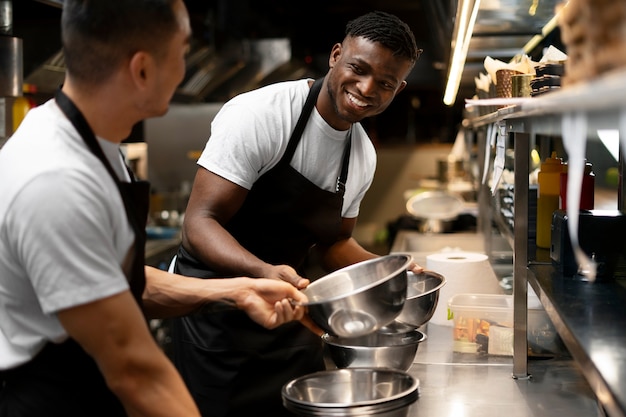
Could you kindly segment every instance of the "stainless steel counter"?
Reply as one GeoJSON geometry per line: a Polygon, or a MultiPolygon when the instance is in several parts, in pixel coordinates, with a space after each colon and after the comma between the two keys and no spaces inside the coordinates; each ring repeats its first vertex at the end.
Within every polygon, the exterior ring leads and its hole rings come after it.
{"type": "Polygon", "coordinates": [[[558,357],[529,360],[530,379],[514,379],[512,374],[513,364],[512,357],[453,352],[452,327],[429,323],[420,329],[429,337],[421,344],[409,373],[420,380],[420,397],[409,409],[407,416],[470,417],[545,417],[549,416],[586,417],[604,415],[592,391],[574,361],[567,357],[558,357]]]}
{"type": "MultiPolygon", "coordinates": [[[[453,327],[428,323],[420,329],[429,337],[421,344],[409,373],[420,380],[420,398],[409,408],[408,417],[425,416],[450,417],[543,417],[552,416],[585,417],[606,415],[578,365],[565,350],[556,354],[528,358],[529,378],[517,379],[513,377],[513,357],[471,353],[453,352],[453,327]]],[[[469,251],[484,252],[484,235],[467,233],[457,234],[423,235],[412,232],[400,232],[390,252],[409,252],[413,254],[415,261],[425,266],[427,255],[450,246],[469,251]]],[[[491,250],[493,267],[499,280],[512,273],[511,249],[503,239],[496,239],[491,250]]]]}

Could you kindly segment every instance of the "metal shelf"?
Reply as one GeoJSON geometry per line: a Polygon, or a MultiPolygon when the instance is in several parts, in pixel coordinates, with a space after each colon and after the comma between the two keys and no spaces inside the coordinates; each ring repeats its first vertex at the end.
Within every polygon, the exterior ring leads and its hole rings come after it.
{"type": "Polygon", "coordinates": [[[591,283],[560,275],[551,265],[534,264],[529,266],[529,282],[539,298],[556,329],[572,356],[576,361],[599,400],[610,416],[626,416],[626,390],[623,383],[626,379],[626,317],[626,290],[619,280],[591,283]]]}
{"type": "MultiPolygon", "coordinates": [[[[516,378],[528,377],[526,328],[527,324],[527,288],[530,283],[566,345],[577,362],[602,406],[611,417],[626,417],[626,411],[626,353],[626,290],[619,280],[591,283],[561,276],[550,263],[549,255],[534,253],[529,257],[528,239],[529,155],[537,135],[562,136],[562,116],[571,113],[584,115],[587,119],[587,138],[592,137],[598,129],[626,129],[626,123],[619,122],[626,119],[626,72],[615,72],[584,84],[569,87],[558,92],[516,102],[493,113],[465,122],[466,126],[475,129],[493,123],[505,123],[507,135],[514,147],[514,197],[515,205],[513,235],[514,261],[514,350],[513,373],[516,378]]],[[[617,208],[623,208],[624,184],[618,189],[617,208]]],[[[508,236],[510,230],[502,219],[495,224],[508,236]]],[[[624,172],[623,161],[620,165],[620,173],[624,172]]],[[[492,211],[494,217],[500,215],[492,211]]]]}

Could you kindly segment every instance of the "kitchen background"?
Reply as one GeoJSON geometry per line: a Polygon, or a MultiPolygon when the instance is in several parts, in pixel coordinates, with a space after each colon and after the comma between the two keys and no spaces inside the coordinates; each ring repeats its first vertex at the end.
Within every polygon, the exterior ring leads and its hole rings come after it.
{"type": "MultiPolygon", "coordinates": [[[[152,182],[156,208],[184,210],[185,198],[196,170],[195,162],[210,134],[210,122],[223,103],[236,94],[280,80],[323,76],[327,69],[328,55],[333,44],[342,39],[345,22],[370,10],[383,10],[396,14],[406,21],[415,33],[417,43],[424,51],[408,79],[408,85],[384,113],[363,122],[378,150],[379,162],[374,184],[363,202],[355,237],[362,243],[382,253],[388,250],[388,236],[394,225],[405,220],[407,192],[441,180],[441,167],[457,138],[464,143],[462,180],[473,182],[470,188],[476,189],[478,155],[474,152],[472,136],[464,137],[461,130],[465,100],[477,93],[474,78],[484,71],[483,62],[486,56],[505,61],[524,51],[537,61],[546,45],[561,47],[558,26],[545,29],[561,0],[482,0],[461,77],[455,102],[445,105],[442,99],[447,82],[458,12],[469,0],[318,0],[304,9],[298,2],[286,0],[185,0],[191,17],[194,36],[186,77],[176,93],[169,113],[161,118],[148,120],[138,125],[129,139],[128,151],[137,171],[152,182]],[[530,47],[528,41],[538,34],[542,38],[530,47]]],[[[12,2],[13,20],[8,34],[22,39],[25,95],[36,104],[48,99],[63,80],[64,67],[59,38],[60,0],[20,0],[12,2]]]]}

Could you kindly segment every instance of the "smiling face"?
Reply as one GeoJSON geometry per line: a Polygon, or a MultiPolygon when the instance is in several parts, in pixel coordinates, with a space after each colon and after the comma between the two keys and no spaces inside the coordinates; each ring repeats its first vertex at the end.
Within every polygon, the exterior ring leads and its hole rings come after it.
{"type": "Polygon", "coordinates": [[[340,44],[336,44],[332,49],[329,61],[329,70],[326,81],[326,88],[327,96],[323,96],[318,105],[319,112],[330,125],[339,130],[347,130],[352,123],[358,122],[365,118],[379,114],[387,108],[394,98],[406,85],[406,79],[413,65],[408,59],[398,56],[394,56],[391,50],[379,43],[370,41],[362,37],[348,37],[340,44]]]}

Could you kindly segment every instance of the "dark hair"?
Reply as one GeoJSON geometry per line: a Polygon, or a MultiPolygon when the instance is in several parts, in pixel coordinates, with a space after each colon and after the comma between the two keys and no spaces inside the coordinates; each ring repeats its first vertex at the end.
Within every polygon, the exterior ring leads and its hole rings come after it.
{"type": "Polygon", "coordinates": [[[177,28],[177,23],[173,8],[174,0],[64,0],[61,23],[63,51],[68,72],[75,79],[85,84],[92,85],[106,81],[120,65],[138,51],[152,52],[158,60],[165,52],[164,46],[177,28]]]}
{"type": "Polygon", "coordinates": [[[410,62],[415,63],[423,50],[417,48],[415,39],[413,33],[407,24],[394,15],[380,11],[373,11],[348,22],[345,32],[346,36],[357,37],[362,37],[373,42],[378,42],[392,51],[394,55],[407,58],[410,62]]]}

